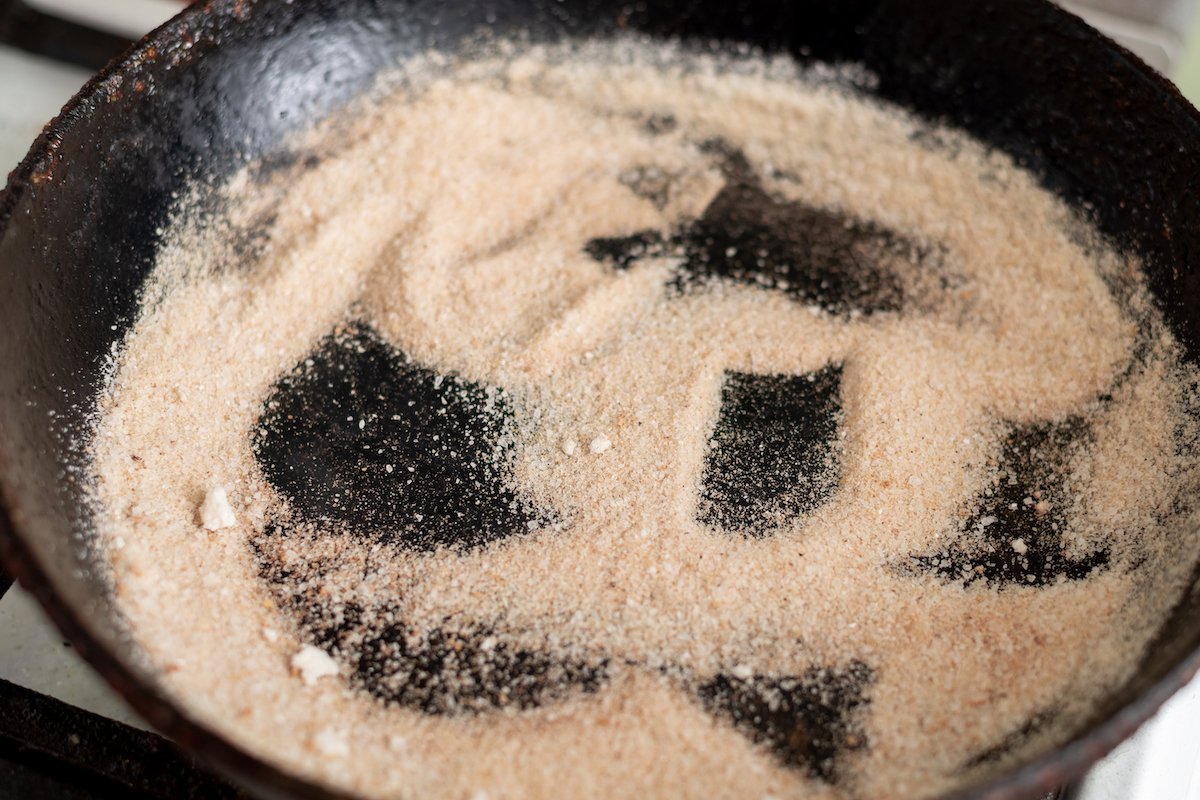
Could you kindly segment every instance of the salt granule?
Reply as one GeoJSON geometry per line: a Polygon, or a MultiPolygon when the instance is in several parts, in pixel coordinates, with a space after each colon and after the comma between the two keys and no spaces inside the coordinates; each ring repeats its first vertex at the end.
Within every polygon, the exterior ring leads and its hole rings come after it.
{"type": "Polygon", "coordinates": [[[313,736],[313,746],[323,755],[333,758],[344,758],[350,754],[350,748],[345,732],[331,729],[322,729],[313,736]]]}
{"type": "Polygon", "coordinates": [[[312,685],[322,678],[336,676],[339,672],[338,666],[331,656],[323,650],[312,645],[305,645],[290,659],[293,672],[299,675],[306,685],[312,685]]]}
{"type": "Polygon", "coordinates": [[[233,510],[229,502],[226,490],[223,486],[216,486],[208,491],[199,509],[199,515],[202,527],[214,531],[233,527],[237,521],[233,510]]]}

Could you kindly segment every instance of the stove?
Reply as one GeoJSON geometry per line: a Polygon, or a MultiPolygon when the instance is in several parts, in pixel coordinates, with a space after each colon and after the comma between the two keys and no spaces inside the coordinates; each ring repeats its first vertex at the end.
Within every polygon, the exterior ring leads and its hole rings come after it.
{"type": "MultiPolygon", "coordinates": [[[[168,741],[154,733],[76,655],[28,594],[0,576],[0,800],[94,800],[98,798],[240,798],[244,795],[201,769],[168,741]]],[[[43,126],[106,59],[183,8],[179,0],[0,0],[0,176],[16,165],[43,126]]],[[[1200,677],[1171,699],[1149,723],[1090,771],[1079,783],[1050,795],[1061,800],[1200,800],[1200,677]]],[[[1168,76],[1186,55],[1195,0],[1072,0],[1062,4],[1114,38],[1168,76]]]]}

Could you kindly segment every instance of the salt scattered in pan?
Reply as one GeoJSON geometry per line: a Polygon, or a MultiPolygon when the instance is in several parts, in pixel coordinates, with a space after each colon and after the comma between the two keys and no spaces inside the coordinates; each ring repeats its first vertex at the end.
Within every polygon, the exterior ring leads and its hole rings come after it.
{"type": "MultiPolygon", "coordinates": [[[[1081,247],[1068,211],[1007,160],[940,128],[953,147],[939,148],[923,125],[844,90],[709,65],[672,74],[642,64],[549,60],[497,79],[463,77],[387,103],[348,141],[309,140],[317,166],[273,171],[265,184],[245,174],[230,189],[237,224],[270,238],[261,263],[245,257],[210,226],[173,228],[158,268],[163,286],[126,343],[95,441],[102,532],[110,558],[121,611],[171,694],[265,758],[348,792],[387,798],[416,792],[460,800],[482,785],[512,795],[707,796],[912,797],[949,790],[974,777],[961,767],[1050,706],[1063,711],[1039,730],[1033,748],[1069,733],[1100,691],[1126,678],[1159,611],[1172,603],[1195,558],[1194,527],[1145,522],[1187,481],[1187,462],[1163,444],[1179,422],[1170,341],[1154,352],[1095,425],[1093,478],[1078,502],[1085,512],[1063,545],[1108,549],[1113,567],[1085,580],[1035,586],[1036,575],[1009,591],[964,583],[985,569],[944,558],[945,580],[900,569],[908,555],[944,545],[998,447],[997,421],[1058,420],[1108,390],[1130,355],[1129,321],[1102,277],[1137,275],[1137,266],[1100,245],[1081,247]],[[513,483],[548,500],[561,518],[473,553],[407,552],[387,541],[316,528],[274,538],[266,528],[280,502],[257,469],[248,443],[271,385],[298,363],[312,367],[312,344],[363,308],[384,337],[420,363],[573,411],[536,417],[515,459],[513,483]],[[947,273],[907,311],[846,318],[760,290],[676,291],[665,257],[615,270],[584,253],[586,239],[653,228],[667,235],[700,213],[725,183],[704,143],[718,138],[742,150],[772,196],[849,212],[945,248],[947,273]],[[695,521],[698,474],[726,372],[806,373],[835,357],[845,367],[844,489],[803,523],[762,538],[717,534],[695,521]],[[610,681],[595,692],[512,713],[439,716],[365,695],[355,659],[369,645],[421,651],[420,633],[458,612],[508,626],[470,658],[482,675],[525,652],[572,656],[585,647],[609,659],[610,681]],[[765,746],[698,707],[694,687],[665,675],[797,675],[864,657],[876,673],[860,707],[865,726],[837,787],[778,762],[765,746]],[[194,492],[217,473],[238,480],[239,536],[196,536],[194,492]],[[672,179],[643,199],[618,179],[649,166],[672,179]],[[262,627],[337,649],[289,657],[262,627]],[[227,415],[206,414],[201,374],[230,389],[227,415]],[[412,637],[370,642],[348,620],[377,620],[412,637]],[[313,609],[340,641],[316,637],[296,609],[313,609]],[[397,758],[388,735],[405,735],[421,758],[397,758]],[[290,577],[268,588],[263,564],[290,577]],[[647,124],[647,112],[666,111],[671,125],[647,124]],[[273,714],[238,716],[256,702],[273,714]]],[[[379,425],[355,411],[344,427],[370,436],[379,425]]],[[[471,669],[416,677],[472,682],[471,669]]],[[[393,460],[395,476],[421,480],[411,465],[393,460]]],[[[997,537],[998,523],[966,534],[997,537]]],[[[996,551],[1018,552],[1007,536],[996,551]]]]}

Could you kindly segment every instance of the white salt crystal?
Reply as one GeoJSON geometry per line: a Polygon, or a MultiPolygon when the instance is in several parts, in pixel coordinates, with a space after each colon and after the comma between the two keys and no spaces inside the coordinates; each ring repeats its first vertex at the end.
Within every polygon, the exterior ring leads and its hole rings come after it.
{"type": "Polygon", "coordinates": [[[327,729],[323,729],[315,734],[312,741],[316,749],[322,754],[328,757],[340,758],[348,756],[351,752],[344,732],[327,729]]]}
{"type": "Polygon", "coordinates": [[[575,456],[578,447],[576,442],[572,439],[567,439],[562,443],[561,448],[563,453],[568,456],[575,456]]]}
{"type": "Polygon", "coordinates": [[[291,659],[292,672],[299,675],[306,685],[312,685],[324,677],[335,676],[339,673],[338,665],[328,653],[312,645],[304,645],[291,659]]]}
{"type": "Polygon", "coordinates": [[[236,517],[230,504],[224,487],[218,486],[208,491],[199,509],[199,514],[202,526],[206,529],[213,531],[231,527],[236,524],[236,517]]]}
{"type": "Polygon", "coordinates": [[[269,627],[264,627],[261,632],[264,639],[269,642],[276,642],[279,638],[279,632],[269,627]]]}
{"type": "Polygon", "coordinates": [[[1019,538],[1012,540],[1010,543],[1013,550],[1017,553],[1022,555],[1026,553],[1028,548],[1023,539],[1019,538]]]}
{"type": "Polygon", "coordinates": [[[589,445],[589,449],[592,453],[597,454],[602,453],[611,448],[612,444],[611,440],[605,436],[601,435],[594,438],[589,445]]]}
{"type": "Polygon", "coordinates": [[[737,664],[732,668],[731,673],[734,677],[743,680],[749,680],[753,675],[753,671],[748,665],[742,664],[737,664]]]}

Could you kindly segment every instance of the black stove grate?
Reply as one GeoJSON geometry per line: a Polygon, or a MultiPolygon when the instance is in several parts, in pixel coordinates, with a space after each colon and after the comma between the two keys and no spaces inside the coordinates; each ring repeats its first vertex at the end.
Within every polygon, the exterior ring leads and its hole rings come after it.
{"type": "MultiPolygon", "coordinates": [[[[202,769],[167,739],[81,709],[39,693],[0,679],[0,800],[129,800],[248,800],[247,796],[202,769]]],[[[0,572],[0,598],[11,585],[11,581],[0,572]]]]}

